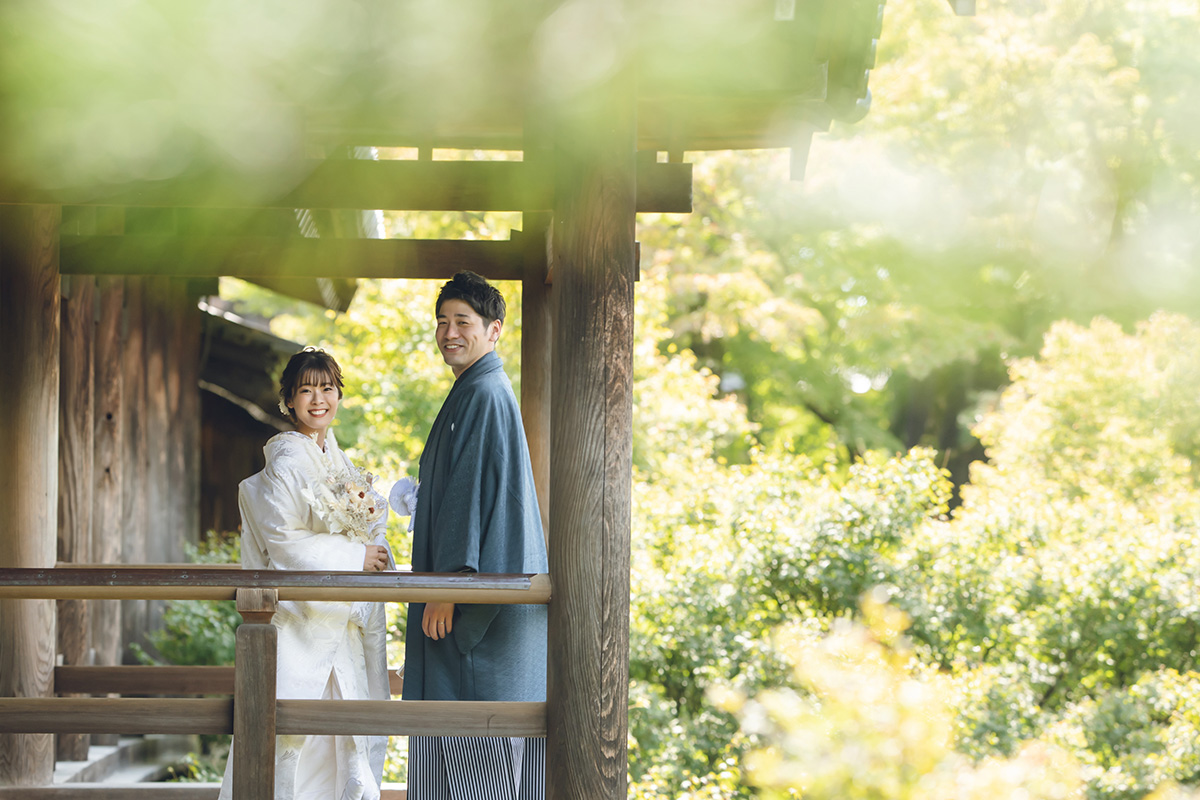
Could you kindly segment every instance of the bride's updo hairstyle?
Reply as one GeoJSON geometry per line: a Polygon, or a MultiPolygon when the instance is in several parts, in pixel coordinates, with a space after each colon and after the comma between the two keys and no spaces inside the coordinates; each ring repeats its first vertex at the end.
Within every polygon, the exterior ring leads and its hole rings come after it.
{"type": "Polygon", "coordinates": [[[323,350],[306,346],[302,351],[295,353],[289,360],[280,378],[280,410],[295,421],[294,411],[289,404],[295,394],[297,387],[307,384],[316,386],[328,383],[337,387],[339,398],[343,396],[343,382],[340,368],[335,359],[323,350]]]}

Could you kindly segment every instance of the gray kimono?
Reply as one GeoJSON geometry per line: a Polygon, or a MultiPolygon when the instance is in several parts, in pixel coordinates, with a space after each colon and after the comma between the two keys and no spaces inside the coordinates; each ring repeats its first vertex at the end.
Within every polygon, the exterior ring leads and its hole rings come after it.
{"type": "MultiPolygon", "coordinates": [[[[547,556],[526,440],[516,398],[497,354],[485,354],[458,377],[435,420],[420,461],[418,502],[414,520],[412,566],[414,572],[547,573],[547,556]]],[[[423,603],[409,605],[405,653],[404,700],[545,701],[547,608],[543,605],[456,604],[451,635],[436,641],[422,634],[423,603]]]]}

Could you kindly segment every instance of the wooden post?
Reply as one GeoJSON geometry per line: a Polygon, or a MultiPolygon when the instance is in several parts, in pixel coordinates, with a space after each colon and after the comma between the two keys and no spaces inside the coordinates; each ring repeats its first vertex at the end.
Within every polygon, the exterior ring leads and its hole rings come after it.
{"type": "MultiPolygon", "coordinates": [[[[626,67],[600,85],[588,85],[582,77],[571,95],[558,104],[552,263],[556,314],[552,360],[551,522],[550,568],[555,592],[549,608],[549,638],[547,746],[547,795],[554,800],[623,800],[627,794],[628,639],[632,439],[632,364],[635,266],[636,150],[635,103],[632,77],[626,67]]],[[[605,21],[619,19],[621,11],[605,0],[587,4],[605,21]]],[[[607,30],[606,36],[620,41],[619,31],[607,30]]]]}
{"type": "MultiPolygon", "coordinates": [[[[146,544],[148,481],[148,444],[146,426],[146,367],[145,344],[146,286],[148,278],[125,278],[125,316],[123,334],[124,344],[122,356],[123,410],[123,454],[124,477],[122,491],[122,513],[123,525],[122,546],[123,564],[143,564],[147,562],[146,544]]],[[[133,655],[128,648],[135,642],[141,642],[146,623],[148,600],[141,599],[121,601],[122,640],[125,651],[122,659],[134,663],[133,655]]]]}
{"type": "MultiPolygon", "coordinates": [[[[94,450],[93,417],[93,348],[95,309],[95,279],[90,276],[74,276],[62,281],[60,355],[59,433],[58,560],[63,563],[85,563],[91,559],[91,519],[93,499],[93,454],[94,450]]],[[[58,648],[64,665],[81,666],[91,663],[91,627],[88,601],[77,599],[57,600],[58,626],[58,648]]],[[[58,760],[83,761],[87,759],[89,740],[88,734],[63,734],[58,737],[56,751],[58,760]]]]}
{"type": "Polygon", "coordinates": [[[237,590],[236,598],[237,609],[244,621],[237,629],[235,651],[235,676],[233,757],[233,800],[259,800],[273,797],[276,747],[276,682],[277,632],[271,621],[277,606],[277,591],[273,589],[242,589],[237,590]]]}
{"type": "MultiPolygon", "coordinates": [[[[120,277],[103,277],[98,280],[99,309],[94,346],[95,365],[94,416],[94,477],[92,527],[92,561],[96,563],[120,563],[122,559],[122,501],[124,453],[122,339],[124,283],[120,277]]],[[[92,641],[96,665],[111,666],[121,663],[121,605],[119,600],[95,600],[91,602],[92,641]]],[[[93,734],[93,744],[111,746],[117,744],[117,734],[93,734]]]]}
{"type": "Polygon", "coordinates": [[[522,234],[525,250],[525,276],[522,283],[521,396],[521,409],[544,531],[549,539],[550,473],[551,369],[553,328],[551,287],[547,281],[547,248],[548,215],[526,211],[523,216],[524,229],[522,234]]]}
{"type": "MultiPolygon", "coordinates": [[[[0,426],[0,450],[12,464],[0,486],[0,565],[11,567],[53,567],[56,552],[60,280],[58,270],[58,240],[62,209],[54,206],[0,206],[0,339],[6,346],[6,378],[9,388],[7,423],[0,426]]],[[[52,695],[56,634],[55,608],[53,600],[0,600],[0,696],[34,698],[52,695]]],[[[52,735],[4,734],[0,736],[0,786],[37,786],[51,783],[55,761],[52,735]]]]}

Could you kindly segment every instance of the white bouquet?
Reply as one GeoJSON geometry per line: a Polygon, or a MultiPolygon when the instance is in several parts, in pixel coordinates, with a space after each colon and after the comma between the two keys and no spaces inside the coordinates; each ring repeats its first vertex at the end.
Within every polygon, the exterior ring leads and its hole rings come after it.
{"type": "Polygon", "coordinates": [[[322,481],[313,486],[302,489],[302,495],[320,519],[326,523],[331,533],[343,533],[353,541],[370,544],[374,541],[370,532],[371,526],[386,514],[386,501],[372,487],[375,476],[352,467],[339,470],[330,470],[322,481]]]}

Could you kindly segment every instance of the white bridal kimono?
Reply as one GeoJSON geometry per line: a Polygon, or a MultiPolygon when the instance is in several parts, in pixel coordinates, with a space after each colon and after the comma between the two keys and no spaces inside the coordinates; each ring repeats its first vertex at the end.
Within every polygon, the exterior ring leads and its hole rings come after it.
{"type": "MultiPolygon", "coordinates": [[[[294,431],[275,435],[265,446],[266,468],[239,484],[239,502],[242,519],[242,568],[362,572],[366,546],[342,534],[332,534],[303,495],[331,470],[340,471],[351,463],[337,446],[333,433],[327,430],[324,453],[312,438],[294,431]]],[[[281,699],[326,699],[377,700],[390,698],[386,664],[384,604],[367,602],[280,601],[273,622],[278,631],[277,660],[277,697],[281,699]]],[[[387,737],[347,736],[278,736],[275,772],[275,800],[375,800],[379,799],[387,737]]],[[[221,787],[220,800],[232,798],[232,761],[230,757],[221,787]]],[[[370,529],[375,544],[386,545],[383,533],[387,511],[370,529]]],[[[386,499],[377,498],[386,510],[386,499]]]]}

